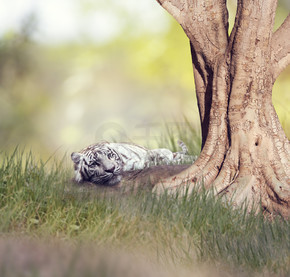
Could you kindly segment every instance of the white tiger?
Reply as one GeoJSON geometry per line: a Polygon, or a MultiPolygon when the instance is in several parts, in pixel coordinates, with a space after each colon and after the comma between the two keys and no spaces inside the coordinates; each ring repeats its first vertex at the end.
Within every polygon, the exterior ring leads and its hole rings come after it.
{"type": "Polygon", "coordinates": [[[187,147],[182,141],[178,141],[179,146],[183,149],[179,152],[173,152],[167,149],[156,149],[150,150],[134,144],[126,143],[116,143],[102,142],[88,146],[79,152],[74,152],[71,154],[71,158],[74,163],[75,175],[75,181],[79,183],[87,181],[92,182],[97,184],[114,185],[120,182],[122,178],[122,172],[146,168],[147,167],[153,164],[155,165],[164,163],[167,164],[172,163],[177,164],[186,161],[190,156],[186,155],[188,151],[187,147]]]}

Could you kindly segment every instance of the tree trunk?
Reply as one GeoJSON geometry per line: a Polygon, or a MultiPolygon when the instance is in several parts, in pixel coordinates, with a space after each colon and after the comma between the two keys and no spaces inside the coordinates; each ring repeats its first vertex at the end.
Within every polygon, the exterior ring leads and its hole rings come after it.
{"type": "Polygon", "coordinates": [[[239,0],[234,27],[229,37],[228,34],[228,14],[225,0],[157,0],[181,25],[190,41],[196,92],[202,129],[202,150],[200,156],[193,165],[181,173],[157,183],[154,190],[159,194],[165,190],[173,193],[177,190],[190,192],[198,183],[202,183],[206,188],[214,187],[217,194],[225,195],[239,205],[247,201],[249,208],[257,208],[260,203],[265,211],[271,213],[279,213],[289,218],[290,192],[290,151],[289,142],[280,124],[272,102],[272,87],[277,77],[290,62],[290,14],[278,30],[273,34],[273,27],[277,0],[239,0]]]}

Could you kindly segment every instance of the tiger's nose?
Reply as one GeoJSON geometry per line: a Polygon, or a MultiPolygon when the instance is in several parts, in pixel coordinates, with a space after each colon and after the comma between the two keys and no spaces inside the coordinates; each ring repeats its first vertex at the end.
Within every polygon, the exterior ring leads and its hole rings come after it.
{"type": "Polygon", "coordinates": [[[115,167],[113,164],[110,168],[106,168],[105,171],[105,172],[112,173],[114,172],[115,168],[115,167]]]}

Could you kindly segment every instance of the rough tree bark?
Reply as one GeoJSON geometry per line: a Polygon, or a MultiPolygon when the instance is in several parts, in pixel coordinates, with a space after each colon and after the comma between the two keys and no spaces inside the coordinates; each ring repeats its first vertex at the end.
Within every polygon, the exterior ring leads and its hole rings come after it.
{"type": "Polygon", "coordinates": [[[157,0],[179,23],[190,40],[194,77],[202,131],[202,151],[196,162],[186,170],[172,177],[163,180],[157,183],[154,189],[158,194],[166,190],[173,193],[177,190],[190,192],[198,183],[203,183],[206,188],[213,186],[217,194],[229,196],[238,206],[246,200],[250,208],[255,207],[261,203],[264,210],[271,213],[279,213],[289,218],[290,192],[290,144],[281,126],[272,103],[272,87],[277,77],[290,62],[290,14],[278,30],[273,33],[273,27],[277,0],[238,0],[235,23],[232,32],[228,36],[228,15],[226,0],[157,0]]]}

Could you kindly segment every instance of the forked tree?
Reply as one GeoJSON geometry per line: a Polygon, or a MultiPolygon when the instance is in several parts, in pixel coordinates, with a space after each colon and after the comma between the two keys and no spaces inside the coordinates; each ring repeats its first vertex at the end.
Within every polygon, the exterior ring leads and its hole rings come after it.
{"type": "Polygon", "coordinates": [[[163,180],[156,184],[155,190],[158,194],[166,190],[173,193],[178,189],[182,194],[186,191],[190,193],[197,183],[202,183],[206,188],[213,187],[218,195],[226,195],[238,205],[246,201],[251,208],[261,204],[264,210],[271,213],[277,212],[289,217],[290,191],[290,144],[282,128],[272,103],[272,90],[275,80],[290,62],[290,14],[278,29],[273,33],[274,19],[278,0],[238,0],[234,27],[229,35],[228,30],[228,12],[225,0],[156,0],[179,22],[190,42],[196,93],[198,104],[202,133],[202,151],[195,163],[186,170],[172,177],[163,180]]]}

